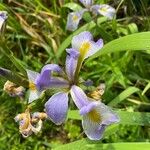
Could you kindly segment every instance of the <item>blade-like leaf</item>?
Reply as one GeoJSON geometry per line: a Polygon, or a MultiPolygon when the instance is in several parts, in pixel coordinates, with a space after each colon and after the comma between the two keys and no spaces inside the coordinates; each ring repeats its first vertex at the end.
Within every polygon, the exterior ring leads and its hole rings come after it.
{"type": "Polygon", "coordinates": [[[85,140],[81,140],[74,142],[73,142],[69,144],[64,145],[54,149],[55,150],[77,150],[75,149],[82,150],[142,150],[140,149],[145,150],[149,150],[150,146],[150,143],[148,142],[132,142],[128,143],[130,142],[122,143],[113,143],[103,144],[99,142],[100,143],[96,142],[88,142],[90,141],[83,139],[85,140]]]}
{"type": "Polygon", "coordinates": [[[135,87],[129,87],[125,90],[115,98],[107,105],[112,106],[114,106],[124,100],[129,96],[133,94],[134,93],[139,91],[139,89],[135,87]]]}
{"type": "Polygon", "coordinates": [[[75,3],[71,2],[73,3],[68,3],[62,6],[70,9],[72,9],[70,10],[77,11],[83,9],[81,6],[76,3],[75,3]]]}
{"type": "Polygon", "coordinates": [[[104,45],[104,47],[88,60],[92,60],[94,58],[98,57],[100,55],[106,54],[114,52],[124,51],[128,51],[143,50],[150,50],[150,32],[140,32],[142,33],[137,33],[125,36],[112,41],[104,45]]]}

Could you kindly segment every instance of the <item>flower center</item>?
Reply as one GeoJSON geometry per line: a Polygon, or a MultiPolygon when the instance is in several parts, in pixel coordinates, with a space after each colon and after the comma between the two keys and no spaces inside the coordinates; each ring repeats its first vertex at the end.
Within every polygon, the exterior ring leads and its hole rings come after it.
{"type": "Polygon", "coordinates": [[[99,113],[94,109],[88,113],[88,117],[94,122],[98,123],[101,122],[101,117],[99,113]]]}
{"type": "Polygon", "coordinates": [[[34,83],[33,82],[29,82],[29,86],[30,90],[36,90],[36,87],[34,83]]]}
{"type": "Polygon", "coordinates": [[[102,7],[101,9],[100,7],[100,11],[107,12],[108,9],[106,7],[102,7]]]}
{"type": "Polygon", "coordinates": [[[77,21],[78,20],[78,16],[74,15],[73,17],[73,21],[77,21]]]}
{"type": "Polygon", "coordinates": [[[86,54],[89,50],[91,46],[89,42],[84,42],[81,46],[79,50],[81,55],[83,56],[87,55],[86,54]]]}

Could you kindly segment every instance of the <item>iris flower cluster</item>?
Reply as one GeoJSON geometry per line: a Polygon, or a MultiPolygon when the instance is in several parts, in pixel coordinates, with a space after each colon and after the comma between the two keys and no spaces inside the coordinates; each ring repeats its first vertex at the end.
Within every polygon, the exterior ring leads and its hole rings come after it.
{"type": "Polygon", "coordinates": [[[82,8],[81,10],[74,12],[69,13],[67,20],[67,22],[66,29],[72,31],[76,30],[78,27],[78,25],[83,16],[84,12],[92,12],[95,16],[100,15],[107,17],[108,19],[112,19],[114,17],[115,13],[115,9],[112,7],[106,4],[102,4],[98,5],[99,4],[94,5],[93,2],[93,0],[79,0],[83,5],[86,8],[82,8]]]}
{"type": "Polygon", "coordinates": [[[65,68],[65,72],[61,67],[56,64],[47,64],[42,68],[40,73],[35,72],[30,70],[27,70],[29,81],[29,87],[30,91],[29,98],[29,103],[39,98],[43,91],[47,89],[53,88],[57,88],[58,92],[51,96],[45,104],[45,111],[48,117],[51,121],[57,125],[64,123],[66,119],[68,110],[68,103],[70,95],[72,99],[79,110],[79,112],[82,117],[82,126],[87,137],[92,140],[97,140],[101,139],[104,131],[107,126],[111,124],[119,121],[119,117],[107,106],[100,101],[101,100],[96,100],[87,96],[80,86],[79,79],[79,73],[82,66],[83,61],[94,54],[103,47],[103,41],[104,40],[100,39],[96,42],[93,41],[93,37],[91,33],[87,31],[85,31],[73,37],[71,44],[73,47],[66,49],[67,54],[66,59],[65,68]]]}

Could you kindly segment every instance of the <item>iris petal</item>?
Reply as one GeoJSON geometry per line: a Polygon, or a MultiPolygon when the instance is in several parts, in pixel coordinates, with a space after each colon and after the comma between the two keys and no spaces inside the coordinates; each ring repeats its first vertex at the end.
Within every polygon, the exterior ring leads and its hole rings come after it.
{"type": "Polygon", "coordinates": [[[99,40],[97,41],[99,42],[93,42],[95,41],[90,42],[90,44],[91,46],[86,55],[85,58],[87,58],[91,56],[101,49],[103,46],[103,40],[101,39],[99,40]]]}
{"type": "Polygon", "coordinates": [[[112,19],[114,16],[116,12],[114,8],[106,4],[102,4],[100,5],[94,5],[91,7],[91,11],[96,14],[99,14],[109,18],[110,19],[112,19]]]}
{"type": "Polygon", "coordinates": [[[83,43],[91,41],[93,38],[92,34],[90,32],[86,31],[82,32],[79,34],[73,37],[72,42],[72,47],[75,49],[79,50],[80,48],[83,44],[83,43]]]}
{"type": "Polygon", "coordinates": [[[93,0],[79,0],[84,6],[88,8],[93,5],[93,0]]]}
{"type": "Polygon", "coordinates": [[[48,64],[46,65],[42,68],[42,69],[40,74],[36,80],[36,84],[39,89],[42,90],[50,86],[51,73],[53,72],[62,73],[63,72],[61,68],[56,64],[48,64]]]}
{"type": "Polygon", "coordinates": [[[83,14],[86,10],[87,9],[82,9],[82,10],[75,12],[73,12],[69,13],[68,17],[67,18],[67,22],[66,29],[70,31],[75,31],[78,27],[78,25],[80,21],[82,18],[83,14]]]}
{"type": "Polygon", "coordinates": [[[78,58],[79,56],[79,52],[76,50],[72,48],[66,50],[68,54],[66,58],[66,72],[68,77],[70,81],[73,81],[74,79],[74,75],[76,70],[78,58]]]}
{"type": "Polygon", "coordinates": [[[104,130],[105,130],[106,126],[105,125],[101,125],[98,123],[92,121],[88,115],[84,115],[86,116],[83,116],[82,125],[85,133],[89,139],[94,140],[98,140],[102,138],[104,130]]]}
{"type": "Polygon", "coordinates": [[[4,23],[6,22],[4,21],[8,18],[7,13],[6,11],[0,11],[0,32],[2,28],[4,23]]]}
{"type": "Polygon", "coordinates": [[[89,104],[89,102],[86,95],[81,88],[75,85],[74,84],[71,88],[71,92],[70,90],[72,98],[77,107],[80,109],[85,106],[89,104]]]}
{"type": "Polygon", "coordinates": [[[30,88],[29,95],[29,99],[28,103],[30,103],[39,98],[42,92],[43,91],[39,91],[35,83],[37,78],[38,78],[40,74],[36,72],[29,70],[27,70],[27,74],[29,81],[29,90],[30,88]]]}
{"type": "Polygon", "coordinates": [[[46,113],[47,114],[49,119],[53,122],[58,125],[62,124],[65,120],[67,115],[68,105],[68,94],[63,92],[60,92],[55,94],[45,103],[45,107],[46,113]]]}
{"type": "Polygon", "coordinates": [[[100,39],[96,42],[93,41],[93,37],[91,33],[87,31],[85,31],[73,37],[72,42],[72,47],[80,52],[80,58],[82,62],[85,58],[86,58],[94,54],[103,47],[103,41],[104,40],[100,39]]]}
{"type": "Polygon", "coordinates": [[[94,102],[93,100],[89,105],[85,106],[80,109],[80,114],[83,115],[82,125],[86,135],[91,139],[94,140],[98,140],[102,138],[103,134],[104,131],[107,126],[113,123],[115,123],[119,122],[120,119],[119,118],[109,107],[98,101],[94,102]]]}

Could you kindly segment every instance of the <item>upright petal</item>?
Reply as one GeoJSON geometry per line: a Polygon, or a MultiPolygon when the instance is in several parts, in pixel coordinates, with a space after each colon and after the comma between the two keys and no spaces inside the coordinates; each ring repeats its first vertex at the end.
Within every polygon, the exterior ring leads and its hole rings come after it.
{"type": "Polygon", "coordinates": [[[39,98],[40,98],[41,95],[43,91],[39,91],[36,89],[34,90],[30,90],[29,92],[29,96],[28,103],[30,103],[39,98]]]}
{"type": "Polygon", "coordinates": [[[79,0],[86,8],[90,8],[93,4],[93,0],[79,0]]]}
{"type": "Polygon", "coordinates": [[[66,49],[66,50],[68,54],[66,58],[66,72],[68,77],[70,81],[73,81],[74,79],[74,75],[76,70],[78,58],[79,56],[79,52],[76,50],[72,48],[68,49],[66,49]]]}
{"type": "Polygon", "coordinates": [[[45,109],[49,119],[53,122],[58,125],[62,124],[65,120],[67,115],[68,107],[68,93],[60,92],[55,94],[45,103],[45,109]]]}
{"type": "Polygon", "coordinates": [[[114,16],[116,12],[114,8],[106,4],[102,4],[100,5],[94,5],[91,7],[91,11],[96,14],[99,14],[109,18],[110,19],[112,19],[114,16]]]}
{"type": "Polygon", "coordinates": [[[67,22],[66,29],[70,31],[75,31],[78,27],[78,25],[81,19],[82,19],[83,13],[87,10],[82,9],[84,10],[76,11],[78,12],[73,12],[69,13],[68,17],[67,18],[67,22]]]}
{"type": "Polygon", "coordinates": [[[63,72],[61,68],[56,64],[48,64],[46,65],[42,68],[42,69],[40,74],[36,80],[36,84],[39,89],[42,90],[50,86],[51,73],[53,72],[62,73],[63,72]]]}
{"type": "Polygon", "coordinates": [[[38,72],[32,71],[27,69],[26,72],[27,70],[27,74],[29,82],[31,82],[35,83],[35,82],[37,78],[40,74],[38,72]]]}
{"type": "Polygon", "coordinates": [[[76,106],[80,109],[85,106],[89,104],[90,102],[89,103],[88,99],[86,95],[81,88],[75,85],[74,84],[71,88],[70,93],[71,91],[71,96],[76,106]]]}

